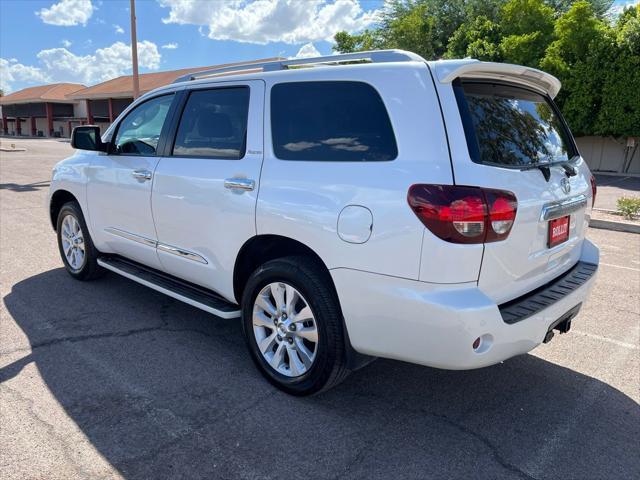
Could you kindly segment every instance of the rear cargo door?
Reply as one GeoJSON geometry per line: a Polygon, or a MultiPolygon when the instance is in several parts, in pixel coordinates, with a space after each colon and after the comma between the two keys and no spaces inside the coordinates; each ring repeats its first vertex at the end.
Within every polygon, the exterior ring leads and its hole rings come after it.
{"type": "MultiPolygon", "coordinates": [[[[507,239],[486,244],[478,283],[480,288],[497,303],[503,303],[526,293],[548,282],[570,268],[578,261],[587,224],[587,214],[591,206],[591,185],[589,168],[579,156],[569,130],[552,100],[542,92],[519,84],[483,79],[457,79],[452,84],[458,116],[452,123],[462,124],[465,147],[452,148],[452,163],[456,184],[494,188],[511,191],[517,198],[518,208],[514,225],[507,239]]],[[[456,114],[451,107],[449,115],[456,114]]]]}

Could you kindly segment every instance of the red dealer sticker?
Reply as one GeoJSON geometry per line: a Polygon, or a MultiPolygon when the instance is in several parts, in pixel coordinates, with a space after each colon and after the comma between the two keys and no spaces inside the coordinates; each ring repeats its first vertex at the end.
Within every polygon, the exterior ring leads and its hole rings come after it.
{"type": "Polygon", "coordinates": [[[548,247],[551,248],[568,240],[569,236],[569,232],[570,216],[566,216],[549,221],[548,247]]]}

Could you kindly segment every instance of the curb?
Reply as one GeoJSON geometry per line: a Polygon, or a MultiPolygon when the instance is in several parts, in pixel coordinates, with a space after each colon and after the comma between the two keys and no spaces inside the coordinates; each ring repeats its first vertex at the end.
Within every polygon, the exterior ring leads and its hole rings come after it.
{"type": "Polygon", "coordinates": [[[640,224],[634,224],[622,222],[618,222],[591,218],[589,222],[589,227],[598,229],[602,229],[622,232],[640,234],[640,224]]]}
{"type": "Polygon", "coordinates": [[[0,147],[0,151],[5,152],[23,152],[27,150],[23,148],[17,148],[13,149],[9,148],[0,147]]]}

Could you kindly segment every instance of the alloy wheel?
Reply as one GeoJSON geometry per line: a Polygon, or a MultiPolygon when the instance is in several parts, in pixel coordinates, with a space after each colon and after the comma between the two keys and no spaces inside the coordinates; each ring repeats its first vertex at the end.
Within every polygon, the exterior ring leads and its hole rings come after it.
{"type": "Polygon", "coordinates": [[[260,291],[254,302],[252,323],[254,336],[260,352],[269,365],[279,373],[288,377],[297,377],[305,374],[312,367],[318,348],[318,330],[316,320],[309,305],[300,292],[290,285],[282,282],[275,282],[267,285],[260,291]]]}
{"type": "Polygon", "coordinates": [[[77,271],[81,270],[85,263],[86,255],[84,237],[80,224],[74,215],[68,214],[62,219],[61,239],[63,252],[68,263],[72,270],[77,271]]]}

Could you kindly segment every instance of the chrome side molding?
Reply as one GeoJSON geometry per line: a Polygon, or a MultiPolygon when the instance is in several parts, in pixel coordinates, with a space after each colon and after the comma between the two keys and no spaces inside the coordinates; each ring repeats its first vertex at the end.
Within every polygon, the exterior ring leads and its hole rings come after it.
{"type": "Polygon", "coordinates": [[[108,233],[117,236],[139,243],[146,245],[155,249],[158,243],[154,240],[140,235],[135,234],[119,229],[112,227],[108,227],[104,229],[108,233]]]}
{"type": "Polygon", "coordinates": [[[180,257],[184,258],[204,264],[209,264],[205,258],[198,254],[172,246],[158,242],[157,249],[167,253],[173,254],[180,257]]]}
{"type": "Polygon", "coordinates": [[[104,230],[110,234],[154,248],[177,256],[203,264],[208,264],[207,260],[199,254],[173,246],[156,241],[140,235],[135,234],[119,229],[112,227],[108,227],[104,230]]]}
{"type": "Polygon", "coordinates": [[[587,199],[586,195],[581,195],[558,202],[547,204],[542,207],[541,220],[544,221],[551,220],[565,216],[577,211],[587,206],[587,199]]]}

